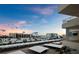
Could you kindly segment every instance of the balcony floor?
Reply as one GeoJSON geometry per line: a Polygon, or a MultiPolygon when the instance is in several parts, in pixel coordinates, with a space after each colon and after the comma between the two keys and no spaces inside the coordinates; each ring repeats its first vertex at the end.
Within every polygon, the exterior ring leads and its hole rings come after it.
{"type": "MultiPolygon", "coordinates": [[[[0,54],[36,54],[28,50],[29,47],[23,47],[25,48],[14,49],[7,51],[1,52],[0,54]]],[[[67,41],[65,39],[63,42],[63,45],[68,46],[71,48],[78,50],[71,53],[73,54],[79,54],[79,43],[67,41]]],[[[57,52],[56,49],[50,48],[49,48],[49,50],[43,54],[59,54],[58,50],[57,52]]],[[[42,46],[42,45],[41,44],[41,46],[42,46]]]]}

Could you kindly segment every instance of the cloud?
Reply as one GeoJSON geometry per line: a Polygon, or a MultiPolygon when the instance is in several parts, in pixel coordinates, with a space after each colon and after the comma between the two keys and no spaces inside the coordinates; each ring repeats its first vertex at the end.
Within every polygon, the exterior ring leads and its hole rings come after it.
{"type": "Polygon", "coordinates": [[[32,31],[33,30],[29,30],[25,29],[27,30],[19,29],[8,29],[10,30],[6,32],[11,33],[23,33],[23,32],[27,33],[31,33],[32,31]]]}
{"type": "Polygon", "coordinates": [[[26,21],[19,21],[15,23],[15,26],[18,27],[26,25],[26,21]]]}
{"type": "Polygon", "coordinates": [[[14,22],[15,27],[18,27],[19,28],[23,26],[31,25],[31,22],[23,21],[19,21],[15,23],[14,22]]]}
{"type": "Polygon", "coordinates": [[[46,7],[42,8],[44,7],[38,7],[32,8],[33,11],[39,14],[45,15],[49,15],[53,14],[54,10],[52,6],[50,6],[46,7]]]}
{"type": "Polygon", "coordinates": [[[19,28],[25,26],[31,25],[33,23],[26,21],[17,21],[15,22],[16,21],[8,23],[2,24],[0,24],[0,28],[1,27],[5,29],[6,27],[13,28],[17,28],[15,27],[19,28]]]}
{"type": "Polygon", "coordinates": [[[24,33],[22,32],[28,33],[32,33],[32,30],[28,30],[28,29],[25,30],[17,28],[15,27],[18,26],[19,27],[23,26],[27,24],[31,24],[24,21],[18,21],[20,22],[9,24],[0,24],[0,35],[8,35],[10,33],[24,33]],[[16,24],[16,26],[12,25],[12,24],[16,24]]]}
{"type": "Polygon", "coordinates": [[[8,29],[13,28],[8,25],[10,24],[0,24],[0,29],[6,29],[7,28],[8,29]]]}

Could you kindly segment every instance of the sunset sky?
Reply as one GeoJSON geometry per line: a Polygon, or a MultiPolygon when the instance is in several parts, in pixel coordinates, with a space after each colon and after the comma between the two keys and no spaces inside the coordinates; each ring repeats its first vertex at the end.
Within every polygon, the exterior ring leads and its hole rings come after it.
{"type": "Polygon", "coordinates": [[[38,32],[42,34],[47,33],[53,33],[64,34],[65,32],[64,28],[63,30],[62,28],[61,24],[62,26],[62,21],[67,18],[71,16],[61,14],[57,13],[59,12],[58,7],[61,5],[48,4],[50,5],[46,4],[48,5],[44,4],[26,4],[20,5],[14,4],[16,5],[9,5],[11,4],[8,5],[4,4],[6,5],[2,4],[4,5],[0,5],[0,35],[1,35],[5,34],[3,35],[10,33],[19,33],[26,32],[27,33],[38,32]]]}

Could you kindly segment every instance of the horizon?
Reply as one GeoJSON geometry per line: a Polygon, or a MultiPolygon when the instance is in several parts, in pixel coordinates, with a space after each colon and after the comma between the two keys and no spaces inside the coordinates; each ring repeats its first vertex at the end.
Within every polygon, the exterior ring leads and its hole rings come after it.
{"type": "Polygon", "coordinates": [[[62,24],[63,20],[69,17],[71,17],[71,16],[60,14],[58,13],[59,9],[57,8],[61,5],[57,4],[3,4],[1,5],[0,6],[0,35],[8,35],[10,33],[20,33],[24,32],[27,33],[38,32],[42,34],[47,33],[57,33],[61,35],[65,34],[65,29],[62,29],[62,24]]]}

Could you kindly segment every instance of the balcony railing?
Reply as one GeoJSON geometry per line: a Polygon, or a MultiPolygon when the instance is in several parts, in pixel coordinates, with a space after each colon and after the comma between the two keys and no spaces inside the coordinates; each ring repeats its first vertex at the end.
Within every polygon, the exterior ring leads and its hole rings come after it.
{"type": "Polygon", "coordinates": [[[66,23],[73,19],[78,18],[76,17],[69,17],[65,19],[64,18],[63,23],[66,23]]]}

